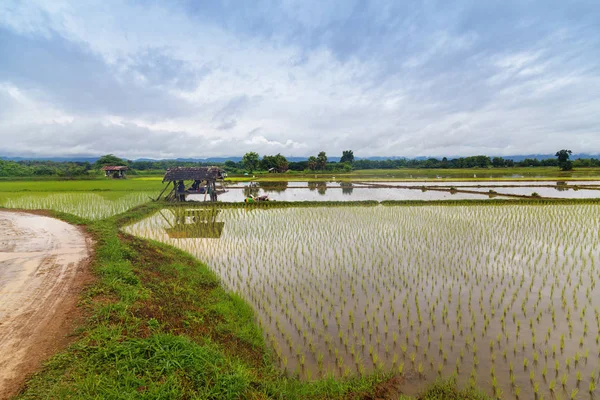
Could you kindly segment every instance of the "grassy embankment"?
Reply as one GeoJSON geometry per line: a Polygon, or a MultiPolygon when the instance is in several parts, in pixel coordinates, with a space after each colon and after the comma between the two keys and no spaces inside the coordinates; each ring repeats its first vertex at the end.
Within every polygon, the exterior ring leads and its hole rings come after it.
{"type": "MultiPolygon", "coordinates": [[[[256,398],[307,399],[396,397],[393,377],[388,374],[379,373],[360,378],[340,379],[330,378],[312,382],[302,382],[292,377],[283,376],[275,367],[263,341],[262,333],[254,322],[252,309],[240,298],[223,290],[217,278],[207,267],[191,256],[169,246],[132,237],[119,232],[119,227],[144,217],[163,205],[149,204],[110,219],[92,222],[65,214],[54,214],[69,222],[82,225],[96,238],[97,246],[93,268],[97,280],[86,292],[81,302],[89,315],[86,323],[77,329],[75,342],[66,350],[52,358],[41,371],[28,381],[18,398],[25,399],[54,398],[144,398],[151,399],[212,398],[219,399],[256,398]]],[[[420,398],[485,398],[473,391],[458,391],[451,380],[433,384],[420,398]]]]}

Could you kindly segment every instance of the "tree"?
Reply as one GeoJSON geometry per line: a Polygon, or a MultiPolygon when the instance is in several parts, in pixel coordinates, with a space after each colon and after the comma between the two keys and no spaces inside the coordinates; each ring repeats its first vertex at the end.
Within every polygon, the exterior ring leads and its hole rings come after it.
{"type": "Polygon", "coordinates": [[[95,166],[98,170],[99,169],[104,166],[126,166],[130,163],[129,162],[125,160],[113,155],[114,154],[109,154],[101,157],[95,162],[95,166]]]}
{"type": "Polygon", "coordinates": [[[493,157],[492,159],[492,163],[493,167],[497,168],[502,167],[505,165],[504,160],[502,157],[493,157]]]}
{"type": "Polygon", "coordinates": [[[317,169],[321,170],[325,170],[326,169],[327,159],[326,153],[324,151],[320,151],[316,159],[317,161],[317,169]]]}
{"type": "Polygon", "coordinates": [[[572,169],[573,165],[571,161],[569,161],[570,156],[573,152],[571,150],[563,149],[559,151],[554,155],[558,158],[558,164],[562,171],[567,171],[572,169]]]}
{"type": "Polygon", "coordinates": [[[314,171],[317,167],[318,163],[317,162],[317,158],[313,156],[310,156],[308,159],[307,165],[309,170],[313,170],[314,171]]]}
{"type": "Polygon", "coordinates": [[[249,152],[244,155],[242,159],[242,163],[246,169],[249,173],[253,173],[258,167],[259,163],[259,157],[258,153],[254,152],[249,152]]]}
{"type": "Polygon", "coordinates": [[[348,162],[351,163],[354,161],[354,157],[353,152],[352,150],[344,150],[342,156],[340,160],[340,163],[348,162]]]}
{"type": "Polygon", "coordinates": [[[238,164],[235,162],[231,160],[227,160],[224,164],[224,168],[229,171],[235,171],[237,168],[238,170],[238,164]]]}
{"type": "Polygon", "coordinates": [[[285,156],[284,156],[279,153],[274,157],[275,161],[275,167],[278,173],[283,173],[287,171],[289,167],[289,163],[285,156]]]}
{"type": "Polygon", "coordinates": [[[261,169],[265,170],[269,170],[273,167],[277,173],[283,173],[288,170],[289,166],[288,160],[282,155],[279,152],[276,156],[271,156],[265,155],[260,162],[261,169]]]}

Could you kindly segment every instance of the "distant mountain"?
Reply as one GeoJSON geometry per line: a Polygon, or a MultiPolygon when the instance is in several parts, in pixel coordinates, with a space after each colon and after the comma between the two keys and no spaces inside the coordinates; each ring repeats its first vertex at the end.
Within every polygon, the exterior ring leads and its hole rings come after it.
{"type": "MultiPolygon", "coordinates": [[[[40,156],[32,157],[16,157],[0,156],[0,160],[21,161],[42,161],[65,162],[87,162],[94,163],[100,158],[96,156],[77,156],[55,157],[44,157],[40,156]]],[[[233,156],[231,157],[188,158],[164,159],[139,158],[132,161],[163,161],[172,160],[184,162],[221,163],[228,161],[240,162],[243,158],[239,156],[233,156]]],[[[521,161],[528,158],[533,159],[537,158],[539,160],[554,158],[555,154],[529,154],[527,155],[518,155],[502,156],[503,158],[512,160],[516,162],[521,161]]],[[[383,156],[361,157],[356,156],[355,160],[369,160],[376,161],[406,159],[410,159],[410,157],[396,156],[383,156]]],[[[598,158],[600,155],[596,155],[584,153],[579,153],[571,155],[571,159],[586,158],[598,158]]],[[[308,157],[287,157],[288,161],[293,162],[307,161],[308,157]]],[[[413,158],[417,160],[424,160],[430,158],[440,159],[444,157],[437,157],[419,156],[413,158]]],[[[339,162],[340,157],[328,157],[328,161],[339,162]]],[[[459,156],[445,156],[450,159],[460,158],[459,156]]]]}
{"type": "MultiPolygon", "coordinates": [[[[165,159],[160,159],[140,158],[132,161],[169,161],[173,160],[183,162],[221,163],[223,163],[227,161],[240,162],[242,161],[242,157],[220,157],[198,158],[187,158],[165,159]]],[[[287,157],[287,161],[294,162],[305,161],[309,158],[305,157],[287,157]]],[[[335,157],[329,159],[333,162],[336,158],[335,157]]],[[[339,160],[339,157],[336,159],[339,160]]]]}
{"type": "MultiPolygon", "coordinates": [[[[500,157],[518,162],[522,161],[526,159],[536,159],[540,160],[551,159],[557,157],[553,154],[530,154],[526,155],[518,155],[500,156],[500,157]]],[[[584,153],[575,153],[571,155],[571,159],[586,158],[596,158],[600,157],[600,155],[596,155],[584,153]]],[[[369,157],[364,159],[376,160],[399,159],[408,157],[369,157]]],[[[444,157],[442,156],[431,157],[427,156],[419,156],[413,158],[416,160],[425,160],[430,158],[441,159],[444,157]]],[[[459,158],[467,156],[446,156],[446,158],[450,160],[459,158]]],[[[488,157],[492,158],[496,156],[492,155],[488,157]]],[[[361,159],[357,157],[356,159],[361,159]]]]}
{"type": "MultiPolygon", "coordinates": [[[[355,160],[364,160],[379,161],[394,160],[403,159],[407,159],[410,157],[398,156],[381,156],[361,157],[355,156],[355,160]]],[[[415,159],[426,159],[431,157],[415,157],[415,159]]]]}
{"type": "MultiPolygon", "coordinates": [[[[536,159],[541,160],[555,158],[557,157],[553,154],[531,154],[527,155],[505,156],[503,158],[512,160],[516,162],[522,161],[525,159],[536,159]]],[[[600,156],[596,155],[584,153],[575,153],[571,155],[571,159],[588,158],[597,158],[600,156]]]]}
{"type": "MultiPolygon", "coordinates": [[[[534,159],[543,160],[548,159],[555,158],[555,154],[531,154],[529,155],[525,155],[507,156],[503,157],[503,158],[512,160],[516,162],[518,162],[522,161],[526,159],[534,159]]],[[[575,155],[570,156],[574,159],[579,158],[589,158],[589,156],[583,155],[579,156],[575,155]]]]}

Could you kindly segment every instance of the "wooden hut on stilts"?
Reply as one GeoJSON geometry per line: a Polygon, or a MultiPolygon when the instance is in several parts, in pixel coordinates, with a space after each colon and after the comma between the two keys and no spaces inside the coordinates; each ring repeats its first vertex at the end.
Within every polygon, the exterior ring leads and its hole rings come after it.
{"type": "Polygon", "coordinates": [[[210,167],[183,167],[169,168],[165,174],[162,182],[166,184],[165,187],[156,200],[160,200],[166,192],[167,194],[163,197],[168,201],[186,201],[187,194],[204,194],[204,201],[207,201],[207,195],[210,201],[217,201],[218,194],[223,191],[223,184],[225,176],[225,172],[220,168],[212,166],[210,167]],[[217,187],[217,182],[221,183],[220,188],[217,187]],[[169,187],[172,190],[168,191],[169,187]]]}

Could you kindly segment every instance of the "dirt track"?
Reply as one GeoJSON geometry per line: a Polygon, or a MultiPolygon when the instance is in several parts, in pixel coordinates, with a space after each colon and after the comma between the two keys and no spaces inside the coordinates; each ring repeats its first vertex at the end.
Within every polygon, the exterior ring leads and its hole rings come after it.
{"type": "Polygon", "coordinates": [[[0,399],[5,399],[15,394],[22,385],[26,377],[40,367],[42,361],[67,344],[73,320],[77,315],[76,306],[82,286],[91,278],[88,267],[91,250],[91,240],[78,228],[59,220],[44,216],[20,212],[0,211],[0,399]]]}

